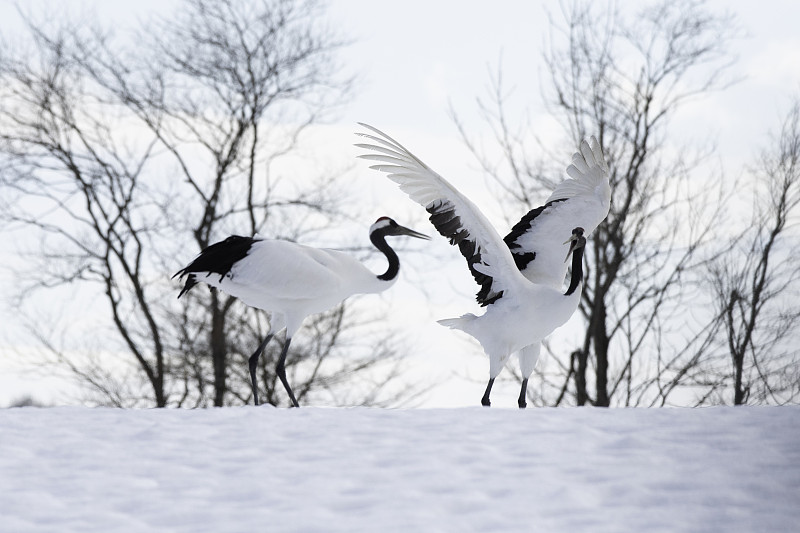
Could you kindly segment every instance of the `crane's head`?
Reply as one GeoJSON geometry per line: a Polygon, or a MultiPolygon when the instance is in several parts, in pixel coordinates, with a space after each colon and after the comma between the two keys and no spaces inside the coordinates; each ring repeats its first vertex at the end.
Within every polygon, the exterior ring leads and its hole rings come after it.
{"type": "Polygon", "coordinates": [[[576,249],[582,248],[586,245],[586,240],[584,236],[584,229],[581,227],[576,227],[572,230],[572,234],[568,240],[563,243],[564,244],[570,243],[569,249],[564,261],[566,262],[570,256],[576,249]]]}
{"type": "Polygon", "coordinates": [[[393,219],[384,216],[377,219],[375,223],[371,226],[369,231],[370,235],[393,236],[400,236],[404,235],[422,239],[431,240],[428,236],[397,224],[393,219]]]}

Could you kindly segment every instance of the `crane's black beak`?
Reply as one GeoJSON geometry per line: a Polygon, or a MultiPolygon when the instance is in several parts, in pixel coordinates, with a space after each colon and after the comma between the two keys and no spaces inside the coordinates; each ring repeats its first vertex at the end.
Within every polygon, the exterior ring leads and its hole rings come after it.
{"type": "Polygon", "coordinates": [[[566,262],[577,246],[580,238],[579,234],[572,234],[570,238],[562,244],[570,243],[570,246],[566,256],[564,262],[566,262]]]}
{"type": "Polygon", "coordinates": [[[430,240],[430,237],[424,234],[418,232],[409,228],[398,225],[393,232],[394,235],[403,235],[423,239],[430,240]]]}

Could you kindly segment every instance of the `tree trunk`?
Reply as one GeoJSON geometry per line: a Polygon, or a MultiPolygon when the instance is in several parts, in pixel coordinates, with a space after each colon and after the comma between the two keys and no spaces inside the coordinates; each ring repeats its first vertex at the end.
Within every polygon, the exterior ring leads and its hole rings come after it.
{"type": "Polygon", "coordinates": [[[576,402],[578,406],[582,406],[586,405],[589,399],[588,393],[586,387],[586,383],[587,361],[588,359],[586,350],[576,350],[571,354],[572,358],[572,365],[576,390],[576,402]]]}
{"type": "Polygon", "coordinates": [[[594,406],[607,407],[611,404],[608,391],[608,375],[609,361],[608,356],[609,338],[606,329],[606,310],[602,301],[597,307],[597,313],[592,322],[592,334],[593,342],[596,358],[596,397],[594,406]]]}
{"type": "Polygon", "coordinates": [[[743,354],[734,354],[734,371],[735,375],[734,380],[735,380],[734,389],[734,406],[743,405],[746,403],[748,394],[747,388],[743,386],[743,362],[744,358],[743,354]]]}
{"type": "Polygon", "coordinates": [[[154,385],[154,392],[156,403],[156,407],[163,408],[167,406],[167,398],[164,392],[164,377],[161,373],[156,379],[154,385]]]}
{"type": "Polygon", "coordinates": [[[217,291],[212,291],[211,310],[212,308],[212,318],[210,339],[211,353],[214,375],[214,406],[220,407],[224,405],[224,400],[227,390],[226,374],[227,362],[227,345],[225,333],[225,324],[226,314],[222,308],[222,304],[219,299],[217,291]]]}

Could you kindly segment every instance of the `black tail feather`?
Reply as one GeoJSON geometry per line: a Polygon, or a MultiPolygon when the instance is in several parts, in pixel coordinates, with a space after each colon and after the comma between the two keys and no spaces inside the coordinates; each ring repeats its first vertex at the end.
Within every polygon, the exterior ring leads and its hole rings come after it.
{"type": "Polygon", "coordinates": [[[184,286],[178,296],[178,299],[198,283],[195,273],[200,272],[220,274],[220,279],[229,273],[234,264],[245,257],[253,244],[261,240],[248,237],[233,235],[222,241],[213,244],[207,247],[188,265],[176,273],[173,278],[188,275],[184,286]]]}
{"type": "MultiPolygon", "coordinates": [[[[196,276],[190,273],[187,278],[185,284],[178,296],[178,299],[194,287],[197,283],[196,276]]],[[[184,268],[183,270],[178,272],[182,275],[186,273],[184,268]]]]}

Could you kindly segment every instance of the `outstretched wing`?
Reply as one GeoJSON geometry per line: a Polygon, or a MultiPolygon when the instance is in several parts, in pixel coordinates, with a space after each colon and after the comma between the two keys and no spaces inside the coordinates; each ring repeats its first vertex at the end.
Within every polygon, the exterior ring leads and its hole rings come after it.
{"type": "Polygon", "coordinates": [[[557,186],[544,205],[528,212],[514,226],[504,240],[510,249],[518,267],[525,277],[535,283],[545,284],[561,289],[568,265],[563,261],[569,248],[564,243],[574,227],[582,227],[587,237],[607,215],[610,207],[610,190],[607,167],[601,147],[595,138],[591,137],[589,142],[584,140],[566,170],[569,177],[557,186]]]}
{"type": "Polygon", "coordinates": [[[355,145],[373,152],[358,157],[379,163],[369,168],[387,173],[389,179],[399,184],[400,189],[429,212],[431,221],[441,235],[449,239],[451,244],[458,246],[475,280],[481,287],[477,294],[477,300],[483,307],[502,297],[504,290],[514,289],[515,284],[527,283],[519,272],[507,247],[494,228],[476,206],[449,183],[399,143],[381,131],[366,124],[358,123],[375,134],[357,133],[372,142],[355,145]]]}

